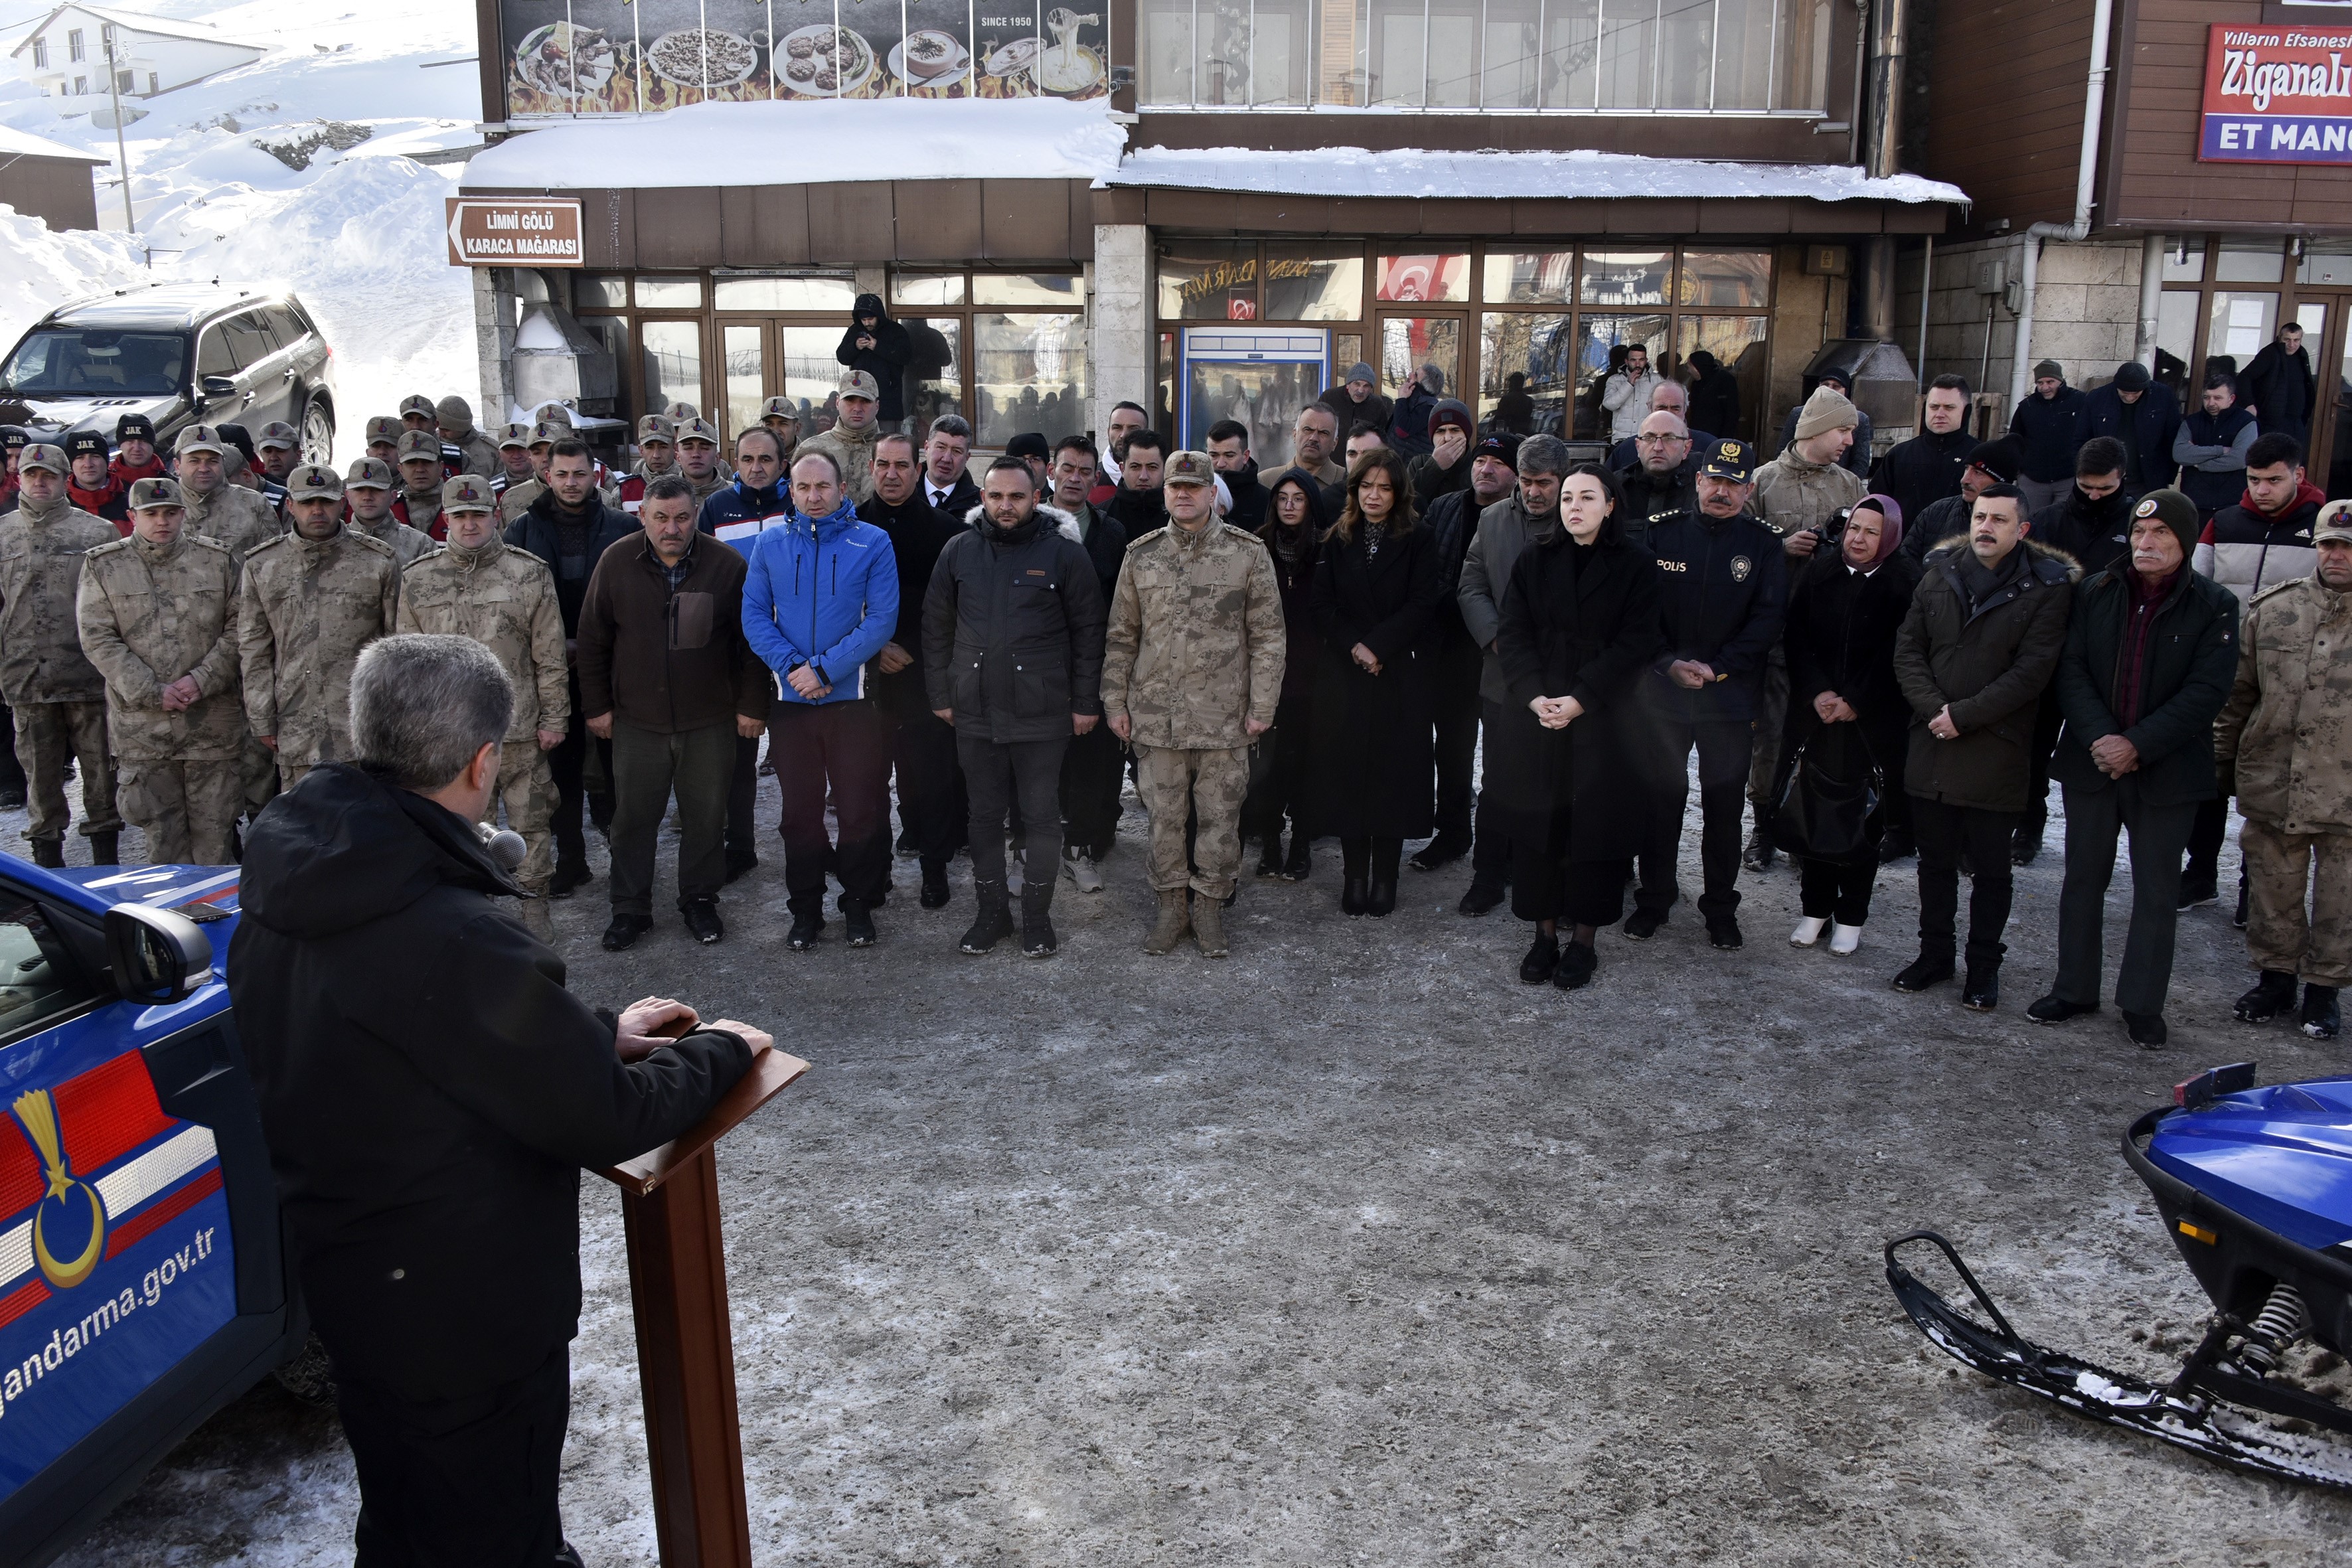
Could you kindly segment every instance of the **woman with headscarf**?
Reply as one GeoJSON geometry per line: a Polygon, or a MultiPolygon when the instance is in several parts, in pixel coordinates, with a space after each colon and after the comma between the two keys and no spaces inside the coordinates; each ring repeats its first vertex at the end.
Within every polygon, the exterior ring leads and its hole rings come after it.
{"type": "Polygon", "coordinates": [[[1895,637],[1920,580],[1918,563],[1899,549],[1904,531],[1901,508],[1892,498],[1874,492],[1864,496],[1847,513],[1834,550],[1818,550],[1800,573],[1790,594],[1784,636],[1791,688],[1783,752],[1832,784],[1853,785],[1875,776],[1879,805],[1864,824],[1862,839],[1869,851],[1840,861],[1799,854],[1803,916],[1790,939],[1794,946],[1813,947],[1828,930],[1831,952],[1843,957],[1856,951],[1871,901],[1881,832],[1908,824],[1902,778],[1910,714],[1891,665],[1895,637]]]}
{"type": "Polygon", "coordinates": [[[1310,603],[1320,542],[1331,521],[1322,504],[1320,482],[1307,470],[1294,467],[1277,478],[1268,496],[1266,521],[1255,531],[1273,558],[1286,626],[1286,658],[1274,728],[1260,739],[1244,813],[1244,836],[1263,839],[1258,876],[1300,881],[1311,874],[1310,826],[1307,823],[1312,700],[1323,645],[1316,630],[1310,603]],[[1292,834],[1286,857],[1281,841],[1286,816],[1292,834]]]}
{"type": "Polygon", "coordinates": [[[1341,906],[1346,914],[1384,916],[1393,911],[1402,840],[1429,837],[1433,830],[1433,724],[1428,670],[1444,581],[1433,534],[1417,525],[1404,458],[1382,447],[1360,454],[1348,472],[1343,512],[1319,544],[1310,602],[1313,624],[1321,642],[1312,721],[1315,829],[1341,838],[1344,869],[1341,906]]]}
{"type": "Polygon", "coordinates": [[[1496,654],[1507,689],[1489,784],[1510,816],[1512,912],[1537,924],[1537,935],[1519,969],[1521,980],[1572,991],[1590,982],[1597,967],[1594,934],[1622,918],[1623,891],[1648,821],[1648,804],[1630,781],[1642,757],[1633,692],[1663,647],[1658,566],[1652,552],[1627,542],[1623,530],[1624,499],[1616,477],[1596,464],[1580,464],[1560,480],[1559,527],[1528,546],[1515,563],[1501,606],[1496,654]],[[1571,929],[1564,948],[1558,931],[1563,920],[1571,929]]]}

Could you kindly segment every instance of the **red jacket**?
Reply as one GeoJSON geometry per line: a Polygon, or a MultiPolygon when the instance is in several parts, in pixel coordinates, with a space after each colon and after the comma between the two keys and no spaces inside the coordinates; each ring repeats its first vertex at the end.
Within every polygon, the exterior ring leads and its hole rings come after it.
{"type": "Polygon", "coordinates": [[[134,466],[126,464],[118,454],[110,460],[109,476],[126,491],[134,483],[141,479],[164,477],[167,471],[160,457],[153,457],[144,465],[134,466]]]}
{"type": "Polygon", "coordinates": [[[127,511],[128,486],[110,474],[106,486],[97,490],[86,489],[68,478],[67,488],[68,498],[73,505],[87,512],[114,521],[121,536],[128,537],[132,532],[127,511]]]}

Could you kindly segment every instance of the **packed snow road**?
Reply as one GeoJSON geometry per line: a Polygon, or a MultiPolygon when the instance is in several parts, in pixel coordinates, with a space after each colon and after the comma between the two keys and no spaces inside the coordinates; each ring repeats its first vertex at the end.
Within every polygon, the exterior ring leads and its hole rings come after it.
{"type": "MultiPolygon", "coordinates": [[[[659,991],[770,1025],[816,1068],[721,1154],[750,1503],[762,1563],[1542,1563],[2307,1564],[2342,1560],[2352,1501],[2257,1481],[2066,1415],[1962,1371],[1906,1324],[1880,1274],[1879,1243],[1918,1223],[1947,1229],[2026,1334],[2146,1375],[2174,1366],[2204,1306],[2115,1147],[2125,1123],[2194,1068],[2254,1056],[2266,1080],[2336,1070],[2340,1059],[2291,1032],[2229,1021],[2247,971],[2224,907],[2184,918],[2168,1050],[2132,1047],[2112,1012],[2053,1031],[2021,1017],[2050,970],[2061,830],[2020,886],[2001,1012],[1965,1013],[1950,986],[1916,999],[1889,992],[1915,913],[1909,862],[1889,876],[1857,958],[1790,951],[1794,874],[1744,878],[1746,950],[1712,952],[1687,906],[1646,946],[1604,932],[1599,981],[1575,997],[1516,983],[1525,927],[1454,914],[1467,870],[1409,876],[1393,919],[1343,920],[1328,846],[1308,885],[1244,883],[1227,962],[1141,956],[1140,818],[1132,805],[1104,894],[1057,899],[1062,955],[1046,963],[951,951],[971,912],[965,868],[948,910],[919,911],[908,863],[874,950],[786,953],[779,856],[729,891],[727,942],[698,951],[672,918],[625,956],[601,953],[602,879],[557,910],[579,992],[604,1003],[659,991]]],[[[68,1562],[89,1565],[347,1563],[356,1491],[335,1424],[266,1384],[195,1436],[68,1562]]],[[[564,1505],[572,1537],[591,1564],[651,1562],[653,1541],[617,1200],[592,1179],[582,1202],[589,1307],[577,1346],[564,1505]]]]}

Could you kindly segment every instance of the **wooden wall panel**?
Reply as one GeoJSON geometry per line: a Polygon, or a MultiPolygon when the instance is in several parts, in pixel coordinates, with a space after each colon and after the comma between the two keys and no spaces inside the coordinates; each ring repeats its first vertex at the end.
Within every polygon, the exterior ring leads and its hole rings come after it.
{"type": "Polygon", "coordinates": [[[875,183],[810,184],[804,187],[812,262],[830,264],[869,262],[896,256],[893,208],[887,184],[875,183]]]}
{"type": "Polygon", "coordinates": [[[635,266],[646,268],[707,267],[722,252],[722,198],[717,187],[687,187],[679,188],[646,188],[635,191],[637,232],[635,266]]]}
{"type": "Polygon", "coordinates": [[[1069,181],[987,180],[982,186],[981,245],[968,254],[994,260],[1058,260],[1071,258],[1069,181]]]}
{"type": "MultiPolygon", "coordinates": [[[[887,200],[895,216],[895,257],[905,260],[967,262],[983,254],[983,184],[978,180],[897,181],[888,185],[887,200]]],[[[894,254],[886,250],[865,258],[894,254]]]]}
{"type": "Polygon", "coordinates": [[[1973,199],[1973,224],[2006,217],[2018,230],[2035,221],[2064,219],[2072,216],[2090,43],[2093,0],[1938,0],[1933,21],[1934,68],[1927,97],[1925,174],[1959,185],[1973,199]]]}

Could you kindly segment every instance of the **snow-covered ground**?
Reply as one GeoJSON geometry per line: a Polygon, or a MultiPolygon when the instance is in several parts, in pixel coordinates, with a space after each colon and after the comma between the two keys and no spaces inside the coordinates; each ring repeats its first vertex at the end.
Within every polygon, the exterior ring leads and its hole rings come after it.
{"type": "MultiPolygon", "coordinates": [[[[0,122],[109,159],[98,174],[100,233],[60,232],[0,206],[0,350],[49,307],[80,295],[154,279],[220,280],[225,286],[292,288],[314,312],[335,352],[340,401],[339,460],[356,456],[364,417],[392,412],[404,394],[460,392],[487,423],[499,415],[480,408],[467,275],[446,264],[443,197],[454,192],[463,163],[425,164],[405,154],[474,144],[479,112],[478,70],[466,60],[475,53],[474,8],[463,0],[415,0],[394,10],[303,6],[270,0],[226,6],[199,0],[150,0],[146,13],[207,23],[226,37],[270,48],[256,64],[144,102],[151,113],[125,132],[137,236],[124,233],[114,132],[90,123],[105,98],[41,98],[9,67],[0,66],[0,122]],[[289,140],[326,121],[368,128],[370,136],[342,153],[321,145],[298,171],[262,149],[262,142],[289,140]]],[[[49,8],[26,0],[0,3],[0,55],[49,8]]]]}

